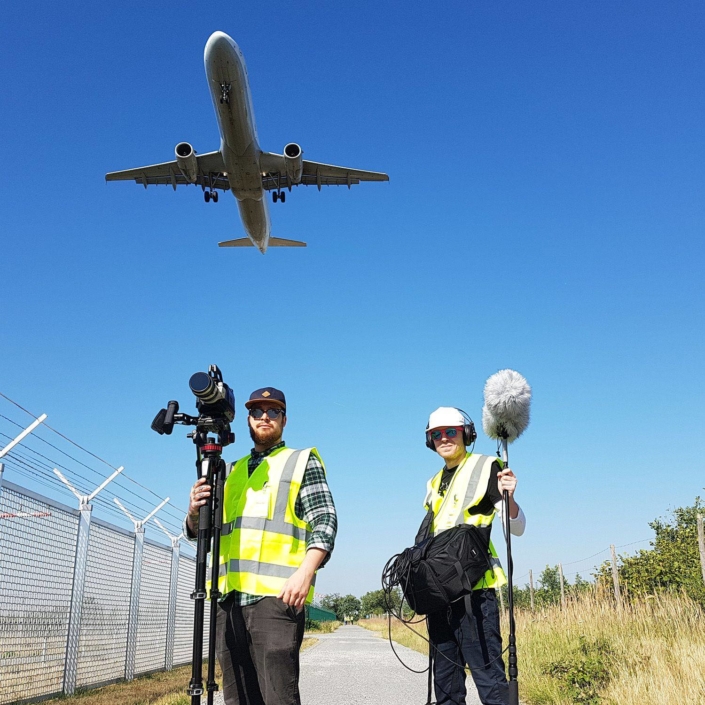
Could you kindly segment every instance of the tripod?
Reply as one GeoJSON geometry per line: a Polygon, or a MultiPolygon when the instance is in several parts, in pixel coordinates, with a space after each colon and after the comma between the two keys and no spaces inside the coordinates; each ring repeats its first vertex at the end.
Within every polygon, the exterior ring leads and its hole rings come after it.
{"type": "Polygon", "coordinates": [[[204,691],[202,676],[203,650],[203,634],[205,615],[207,556],[210,548],[212,552],[211,562],[210,619],[207,679],[207,704],[213,705],[214,693],[219,689],[215,679],[216,628],[218,601],[221,593],[218,589],[220,542],[222,527],[223,494],[225,478],[225,463],[221,457],[223,445],[208,437],[206,432],[195,431],[191,434],[197,447],[197,456],[196,465],[199,478],[206,477],[206,482],[212,489],[206,503],[200,507],[197,541],[195,588],[191,596],[194,601],[194,613],[192,675],[188,690],[192,705],[199,705],[204,691]]]}

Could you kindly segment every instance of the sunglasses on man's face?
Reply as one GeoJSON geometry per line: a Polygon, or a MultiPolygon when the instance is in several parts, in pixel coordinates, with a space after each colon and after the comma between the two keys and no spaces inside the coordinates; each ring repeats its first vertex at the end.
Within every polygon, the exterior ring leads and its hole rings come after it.
{"type": "Polygon", "coordinates": [[[250,411],[250,415],[255,419],[261,419],[265,414],[271,420],[276,419],[279,415],[283,415],[284,413],[283,409],[274,408],[270,408],[266,410],[259,408],[252,408],[250,411]]]}
{"type": "Polygon", "coordinates": [[[435,430],[431,431],[431,436],[432,440],[436,441],[441,439],[442,435],[445,435],[447,438],[452,439],[456,437],[460,433],[460,429],[451,427],[443,430],[435,430]]]}

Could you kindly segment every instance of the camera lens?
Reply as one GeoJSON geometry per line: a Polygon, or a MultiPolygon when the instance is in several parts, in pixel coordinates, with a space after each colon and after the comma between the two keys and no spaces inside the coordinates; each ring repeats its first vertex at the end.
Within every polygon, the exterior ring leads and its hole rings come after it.
{"type": "Polygon", "coordinates": [[[189,386],[194,395],[203,402],[207,404],[217,401],[220,397],[218,389],[214,380],[206,372],[198,372],[193,374],[189,381],[189,386]]]}

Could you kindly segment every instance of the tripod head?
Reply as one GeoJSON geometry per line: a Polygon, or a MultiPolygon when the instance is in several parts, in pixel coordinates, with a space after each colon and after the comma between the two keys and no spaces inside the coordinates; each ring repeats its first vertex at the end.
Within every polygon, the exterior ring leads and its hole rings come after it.
{"type": "Polygon", "coordinates": [[[196,398],[197,417],[179,412],[179,402],[174,400],[169,401],[166,409],[162,408],[152,422],[151,428],[161,435],[171,435],[174,424],[178,424],[197,427],[188,435],[199,448],[216,443],[216,439],[207,437],[209,433],[217,433],[217,444],[223,447],[233,443],[236,437],[229,427],[235,416],[235,399],[231,389],[223,380],[222,373],[216,365],[210,365],[208,373],[198,372],[192,375],[189,381],[189,386],[196,398]]]}

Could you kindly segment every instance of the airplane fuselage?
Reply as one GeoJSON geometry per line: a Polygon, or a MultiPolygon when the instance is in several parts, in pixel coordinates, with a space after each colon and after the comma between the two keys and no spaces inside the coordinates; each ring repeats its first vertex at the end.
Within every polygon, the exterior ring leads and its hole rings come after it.
{"type": "Polygon", "coordinates": [[[267,249],[271,228],[268,209],[260,169],[261,150],[259,146],[245,62],[239,47],[229,36],[221,32],[215,32],[208,40],[204,53],[204,61],[208,84],[215,110],[221,136],[221,152],[231,190],[237,201],[242,221],[247,235],[262,253],[267,249]]]}

